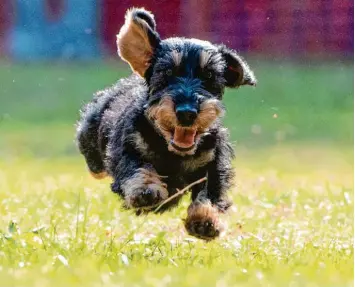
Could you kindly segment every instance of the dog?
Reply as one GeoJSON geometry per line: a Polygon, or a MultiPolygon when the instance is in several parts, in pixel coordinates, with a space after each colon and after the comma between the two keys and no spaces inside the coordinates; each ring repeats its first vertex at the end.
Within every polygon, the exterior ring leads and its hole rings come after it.
{"type": "MultiPolygon", "coordinates": [[[[80,152],[84,155],[89,170],[95,178],[102,178],[107,175],[112,178],[111,190],[124,198],[124,207],[139,210],[145,210],[164,201],[188,184],[206,176],[208,180],[191,187],[191,201],[184,224],[187,231],[190,235],[207,240],[213,239],[219,236],[223,228],[219,215],[227,210],[231,205],[226,193],[230,186],[233,176],[232,160],[234,156],[233,149],[228,140],[228,131],[222,125],[221,120],[225,109],[222,102],[225,87],[236,88],[245,85],[256,86],[256,79],[250,67],[237,52],[222,45],[215,45],[207,41],[183,38],[170,38],[162,40],[157,31],[153,14],[143,8],[133,8],[126,11],[125,22],[117,36],[117,48],[119,56],[128,63],[133,72],[131,76],[120,80],[111,87],[97,93],[91,102],[82,108],[77,128],[77,141],[80,152]]],[[[160,211],[166,210],[178,203],[181,196],[168,202],[160,211]]]]}

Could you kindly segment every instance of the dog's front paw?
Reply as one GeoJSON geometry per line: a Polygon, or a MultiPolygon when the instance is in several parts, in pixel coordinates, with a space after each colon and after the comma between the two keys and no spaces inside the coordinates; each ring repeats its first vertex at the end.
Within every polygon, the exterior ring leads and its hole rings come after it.
{"type": "Polygon", "coordinates": [[[126,203],[127,207],[140,208],[149,207],[153,207],[160,202],[166,198],[165,193],[166,192],[167,192],[165,188],[161,186],[153,184],[148,184],[150,185],[146,186],[132,190],[131,190],[130,194],[125,196],[126,203]]]}
{"type": "Polygon", "coordinates": [[[166,184],[161,181],[161,177],[156,173],[146,169],[142,168],[138,170],[136,174],[125,182],[123,186],[123,189],[125,197],[125,205],[130,208],[141,208],[153,206],[164,200],[168,197],[168,192],[166,188],[166,184]]]}
{"type": "Polygon", "coordinates": [[[188,215],[185,221],[185,227],[188,233],[193,236],[206,240],[211,240],[219,236],[223,230],[223,226],[219,219],[219,215],[218,210],[209,203],[203,203],[197,202],[199,203],[193,203],[189,206],[188,211],[188,215]]]}

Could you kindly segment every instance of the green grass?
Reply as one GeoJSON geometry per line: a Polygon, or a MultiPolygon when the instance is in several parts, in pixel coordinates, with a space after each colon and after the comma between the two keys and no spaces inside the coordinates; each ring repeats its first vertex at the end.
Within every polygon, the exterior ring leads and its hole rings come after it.
{"type": "Polygon", "coordinates": [[[92,92],[112,83],[115,79],[129,72],[114,63],[37,65],[24,65],[4,63],[0,66],[0,228],[0,286],[251,286],[353,286],[353,97],[353,74],[351,65],[306,66],[284,63],[280,64],[259,62],[255,60],[253,64],[260,82],[256,89],[228,90],[224,100],[228,111],[225,119],[238,154],[235,164],[237,174],[235,186],[229,191],[235,205],[223,219],[229,226],[221,238],[209,243],[192,238],[185,233],[181,219],[185,217],[189,201],[187,196],[178,208],[161,216],[153,215],[137,217],[131,212],[121,210],[121,202],[109,189],[109,180],[96,181],[89,176],[73,142],[74,126],[80,105],[90,99],[92,92]]]}
{"type": "Polygon", "coordinates": [[[238,161],[236,187],[230,190],[235,206],[225,218],[229,226],[225,235],[221,238],[208,244],[187,235],[180,220],[186,216],[188,197],[178,209],[160,216],[137,217],[130,212],[120,210],[120,203],[116,196],[109,191],[109,181],[96,181],[90,178],[85,169],[83,160],[76,158],[60,158],[55,160],[5,161],[0,164],[0,255],[0,277],[2,286],[230,286],[353,286],[353,192],[351,150],[340,152],[326,148],[313,150],[305,147],[295,151],[289,148],[269,150],[274,156],[244,154],[238,161]],[[314,163],[316,157],[324,160],[314,163]]]}
{"type": "MultiPolygon", "coordinates": [[[[315,139],[330,142],[353,144],[353,68],[351,64],[339,64],[333,63],[326,65],[316,62],[308,66],[292,63],[273,63],[254,60],[251,64],[259,81],[257,88],[227,89],[224,100],[227,110],[225,121],[231,132],[232,140],[239,144],[270,145],[310,139],[315,139]]],[[[99,62],[90,64],[73,64],[69,65],[59,64],[46,65],[42,64],[26,66],[7,63],[0,65],[1,86],[0,93],[0,132],[8,130],[14,131],[18,125],[19,132],[30,129],[34,126],[37,131],[44,126],[44,131],[48,130],[47,126],[59,123],[71,128],[77,119],[79,108],[91,99],[93,92],[112,84],[119,78],[129,74],[128,70],[114,62],[110,64],[99,62]]]]}

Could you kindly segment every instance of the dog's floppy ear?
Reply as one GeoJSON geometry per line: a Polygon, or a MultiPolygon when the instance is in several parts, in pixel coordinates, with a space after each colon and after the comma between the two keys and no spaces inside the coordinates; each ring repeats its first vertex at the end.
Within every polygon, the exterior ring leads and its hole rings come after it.
{"type": "Polygon", "coordinates": [[[132,8],[127,11],[125,17],[125,22],[117,36],[117,50],[120,57],[130,65],[133,71],[143,77],[150,64],[151,57],[153,56],[155,48],[159,45],[160,38],[156,30],[156,25],[153,14],[143,8],[132,8]]]}
{"type": "Polygon", "coordinates": [[[242,85],[250,85],[255,86],[257,82],[253,72],[248,65],[234,50],[230,49],[223,45],[219,45],[219,51],[221,52],[226,64],[224,75],[226,82],[226,86],[231,87],[238,87],[242,85]]]}

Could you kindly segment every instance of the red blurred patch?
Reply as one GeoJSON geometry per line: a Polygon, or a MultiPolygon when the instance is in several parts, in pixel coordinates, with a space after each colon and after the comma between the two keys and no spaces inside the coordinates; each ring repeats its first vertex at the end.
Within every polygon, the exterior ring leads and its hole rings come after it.
{"type": "Polygon", "coordinates": [[[60,19],[64,12],[66,8],[66,0],[45,0],[44,2],[46,14],[47,19],[48,19],[51,21],[56,21],[60,19]]]}

